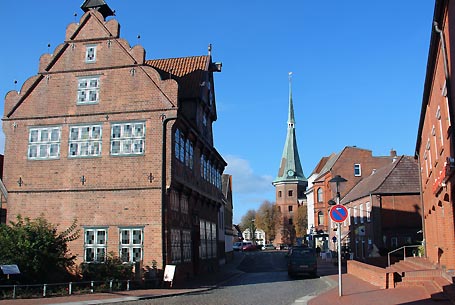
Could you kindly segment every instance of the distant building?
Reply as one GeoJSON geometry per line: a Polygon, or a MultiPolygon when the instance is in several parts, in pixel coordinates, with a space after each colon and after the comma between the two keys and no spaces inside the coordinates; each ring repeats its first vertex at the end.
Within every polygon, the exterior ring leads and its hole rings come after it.
{"type": "Polygon", "coordinates": [[[276,245],[281,244],[294,244],[296,241],[296,233],[294,223],[294,216],[299,206],[306,203],[306,197],[305,193],[308,183],[302,168],[298,151],[295,130],[295,121],[292,97],[292,88],[290,80],[289,97],[289,105],[287,135],[280,163],[278,174],[272,184],[275,186],[276,204],[281,214],[281,219],[278,225],[276,237],[273,243],[276,245]]]}
{"type": "Polygon", "coordinates": [[[314,216],[315,230],[321,237],[317,240],[317,244],[323,250],[331,249],[334,250],[335,246],[331,239],[334,235],[329,216],[330,205],[328,200],[334,200],[336,193],[329,181],[337,175],[343,176],[347,181],[340,185],[340,194],[342,199],[362,178],[370,175],[374,170],[391,163],[396,156],[396,151],[391,151],[391,156],[373,156],[371,150],[364,149],[353,146],[347,146],[342,151],[337,154],[333,153],[325,159],[322,158],[314,172],[319,172],[313,182],[313,189],[315,201],[314,204],[314,216]],[[320,170],[321,164],[324,164],[320,170]]]}
{"type": "Polygon", "coordinates": [[[392,162],[374,171],[370,175],[366,176],[347,193],[340,202],[348,209],[348,218],[341,225],[342,246],[350,251],[355,259],[365,260],[369,257],[384,255],[390,251],[406,245],[419,245],[422,240],[422,211],[420,201],[420,193],[418,164],[413,157],[401,156],[392,162]]]}
{"type": "MultiPolygon", "coordinates": [[[[264,230],[260,229],[256,229],[254,230],[254,234],[255,238],[254,239],[257,245],[264,245],[267,243],[266,236],[264,230]]],[[[253,241],[253,236],[252,236],[250,228],[246,228],[242,233],[243,239],[245,241],[253,241]]]]}

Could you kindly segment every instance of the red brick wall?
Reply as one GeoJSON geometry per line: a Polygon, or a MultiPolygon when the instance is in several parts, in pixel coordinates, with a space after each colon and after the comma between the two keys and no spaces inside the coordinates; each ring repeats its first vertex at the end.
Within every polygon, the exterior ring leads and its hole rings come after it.
{"type": "Polygon", "coordinates": [[[393,273],[391,277],[390,277],[383,268],[381,268],[353,260],[347,260],[347,273],[356,276],[362,280],[372,284],[382,289],[393,288],[393,273]]]}

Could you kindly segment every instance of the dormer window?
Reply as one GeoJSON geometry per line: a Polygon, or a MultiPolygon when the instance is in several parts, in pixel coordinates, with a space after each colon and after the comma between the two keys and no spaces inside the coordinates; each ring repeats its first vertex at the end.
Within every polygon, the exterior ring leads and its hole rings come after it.
{"type": "Polygon", "coordinates": [[[86,54],[85,59],[86,63],[91,63],[96,62],[96,45],[90,45],[86,46],[86,54]]]}
{"type": "Polygon", "coordinates": [[[359,164],[354,164],[354,176],[358,177],[361,176],[361,165],[359,164]]]}

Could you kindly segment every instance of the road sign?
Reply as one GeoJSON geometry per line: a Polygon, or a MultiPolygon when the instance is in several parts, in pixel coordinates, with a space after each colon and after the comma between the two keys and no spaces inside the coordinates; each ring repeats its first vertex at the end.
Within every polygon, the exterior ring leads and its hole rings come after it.
{"type": "Polygon", "coordinates": [[[330,214],[329,212],[331,219],[335,222],[340,223],[344,221],[345,221],[348,216],[348,212],[346,208],[342,205],[334,205],[330,210],[330,214]]]}

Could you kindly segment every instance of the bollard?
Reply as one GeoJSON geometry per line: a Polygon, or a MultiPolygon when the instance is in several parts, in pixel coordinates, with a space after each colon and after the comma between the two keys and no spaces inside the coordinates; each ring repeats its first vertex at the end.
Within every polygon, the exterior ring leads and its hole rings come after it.
{"type": "Polygon", "coordinates": [[[47,284],[44,284],[43,287],[43,297],[46,297],[47,284]]]}
{"type": "Polygon", "coordinates": [[[112,292],[113,282],[112,278],[110,281],[110,292],[112,292]]]}
{"type": "Polygon", "coordinates": [[[68,292],[70,296],[72,293],[72,282],[69,283],[68,292]]]}
{"type": "Polygon", "coordinates": [[[127,280],[127,285],[126,290],[129,291],[130,289],[130,280],[127,280]]]}
{"type": "Polygon", "coordinates": [[[16,297],[16,285],[14,285],[13,288],[13,296],[12,296],[14,300],[16,297]]]}
{"type": "Polygon", "coordinates": [[[92,294],[94,292],[94,288],[92,287],[94,287],[94,283],[95,282],[91,281],[91,290],[90,290],[92,294]]]}

